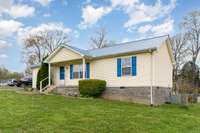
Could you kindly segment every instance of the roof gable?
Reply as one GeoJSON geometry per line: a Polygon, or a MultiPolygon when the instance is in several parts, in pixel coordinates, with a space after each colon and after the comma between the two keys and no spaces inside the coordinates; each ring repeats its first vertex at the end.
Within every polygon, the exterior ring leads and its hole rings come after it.
{"type": "Polygon", "coordinates": [[[74,60],[82,58],[84,55],[78,52],[77,51],[67,47],[63,46],[62,46],[58,48],[54,51],[54,52],[50,54],[46,60],[44,62],[52,63],[57,62],[67,61],[70,60],[74,60]]]}

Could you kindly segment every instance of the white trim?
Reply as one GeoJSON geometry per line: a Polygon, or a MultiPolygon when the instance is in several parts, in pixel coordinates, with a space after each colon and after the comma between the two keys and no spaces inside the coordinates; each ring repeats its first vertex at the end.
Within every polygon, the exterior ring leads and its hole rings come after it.
{"type": "Polygon", "coordinates": [[[168,53],[169,53],[172,64],[174,65],[175,61],[173,53],[172,46],[170,38],[169,37],[166,41],[167,49],[168,49],[168,53]]]}
{"type": "Polygon", "coordinates": [[[80,64],[73,64],[73,73],[72,71],[73,78],[69,80],[83,79],[83,75],[82,76],[82,79],[80,73],[81,72],[82,72],[82,74],[83,74],[83,66],[82,63],[78,63],[80,64]],[[74,72],[77,72],[75,71],[74,70],[74,69],[76,65],[80,66],[82,70],[82,71],[81,71],[77,71],[79,72],[79,77],[78,78],[74,78],[74,72]]]}
{"type": "Polygon", "coordinates": [[[125,56],[127,57],[122,57],[121,60],[121,76],[123,77],[132,76],[132,57],[134,56],[125,56]],[[124,58],[129,58],[130,59],[131,67],[131,71],[130,75],[123,75],[122,69],[123,71],[122,66],[122,59],[126,59],[124,58]]]}
{"type": "Polygon", "coordinates": [[[50,87],[51,85],[51,64],[49,62],[48,66],[49,64],[48,77],[48,83],[50,87]]]}
{"type": "MultiPolygon", "coordinates": [[[[132,57],[136,57],[137,58],[137,55],[134,54],[134,55],[129,55],[129,56],[122,56],[122,57],[118,57],[117,59],[120,58],[121,59],[121,76],[117,78],[120,78],[120,77],[134,77],[137,76],[137,74],[135,76],[132,75],[132,57]],[[122,75],[122,60],[123,58],[131,58],[131,74],[130,75],[122,75]]],[[[136,71],[137,71],[137,63],[136,63],[136,71]]],[[[137,72],[136,73],[137,73],[137,72]]]]}

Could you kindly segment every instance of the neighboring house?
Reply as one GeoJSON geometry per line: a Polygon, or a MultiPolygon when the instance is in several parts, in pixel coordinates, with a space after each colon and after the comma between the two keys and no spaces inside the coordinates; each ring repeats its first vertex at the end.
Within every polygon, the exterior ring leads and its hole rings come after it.
{"type": "MultiPolygon", "coordinates": [[[[49,64],[49,81],[49,85],[53,85],[58,87],[60,91],[64,90],[68,88],[74,88],[70,90],[77,90],[78,86],[78,81],[81,79],[99,79],[106,80],[107,84],[107,87],[102,97],[109,99],[113,99],[136,102],[148,104],[160,104],[165,102],[169,96],[172,88],[172,76],[173,64],[174,60],[169,36],[166,35],[147,39],[140,40],[124,43],[118,44],[103,48],[89,50],[85,50],[70,46],[61,46],[48,56],[48,58],[44,61],[49,64]]],[[[39,67],[40,66],[33,66],[33,88],[37,87],[36,86],[36,77],[39,67]]]]}

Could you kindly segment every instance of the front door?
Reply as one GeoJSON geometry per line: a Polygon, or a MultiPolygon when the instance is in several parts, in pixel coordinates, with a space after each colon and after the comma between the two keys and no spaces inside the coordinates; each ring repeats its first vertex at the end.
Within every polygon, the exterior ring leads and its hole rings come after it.
{"type": "Polygon", "coordinates": [[[60,79],[60,86],[64,86],[65,78],[65,71],[64,66],[60,66],[60,73],[59,71],[60,75],[59,73],[60,77],[59,76],[60,79]]]}

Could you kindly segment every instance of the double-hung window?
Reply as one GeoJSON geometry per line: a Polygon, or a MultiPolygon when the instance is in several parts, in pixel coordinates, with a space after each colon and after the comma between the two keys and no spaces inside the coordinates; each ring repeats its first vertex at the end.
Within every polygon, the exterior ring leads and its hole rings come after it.
{"type": "Polygon", "coordinates": [[[74,64],[73,73],[73,77],[74,79],[83,78],[83,69],[82,64],[76,64],[75,66],[74,64]]]}
{"type": "Polygon", "coordinates": [[[121,61],[121,65],[122,71],[121,69],[122,75],[123,76],[127,76],[132,75],[132,68],[131,57],[125,57],[127,58],[122,58],[121,61]]]}

